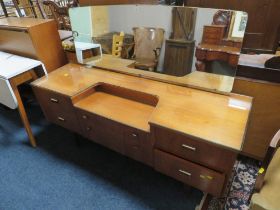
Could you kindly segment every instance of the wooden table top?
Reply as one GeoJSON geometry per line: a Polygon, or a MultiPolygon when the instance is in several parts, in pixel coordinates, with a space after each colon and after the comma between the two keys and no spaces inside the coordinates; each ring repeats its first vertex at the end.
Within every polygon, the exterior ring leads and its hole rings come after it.
{"type": "Polygon", "coordinates": [[[43,19],[33,18],[29,18],[21,17],[23,18],[13,17],[6,17],[8,18],[4,18],[0,19],[0,28],[12,27],[19,28],[28,28],[41,24],[48,22],[55,21],[52,19],[43,19]]]}
{"type": "MultiPolygon", "coordinates": [[[[150,118],[149,123],[174,130],[183,134],[207,141],[235,151],[240,151],[242,147],[244,137],[248,119],[252,103],[252,98],[235,94],[224,95],[190,88],[173,85],[156,81],[94,68],[87,68],[77,64],[68,64],[55,71],[50,73],[48,77],[45,77],[33,82],[33,85],[60,93],[71,97],[92,86],[101,82],[158,96],[159,101],[150,118]]],[[[130,118],[127,114],[124,118],[130,118]]]]}
{"type": "Polygon", "coordinates": [[[153,72],[136,69],[129,67],[136,61],[126,59],[122,59],[114,57],[111,55],[104,54],[101,61],[95,63],[95,67],[106,69],[112,71],[119,72],[127,74],[141,77],[150,79],[154,79],[165,82],[173,84],[178,84],[187,87],[193,87],[204,90],[223,93],[227,93],[231,92],[233,85],[234,81],[234,77],[227,76],[197,71],[195,71],[187,75],[180,77],[153,72]]]}
{"type": "Polygon", "coordinates": [[[227,46],[221,45],[205,44],[200,44],[196,47],[203,50],[204,50],[220,52],[228,53],[229,54],[240,55],[240,53],[241,49],[236,47],[227,46]]]}

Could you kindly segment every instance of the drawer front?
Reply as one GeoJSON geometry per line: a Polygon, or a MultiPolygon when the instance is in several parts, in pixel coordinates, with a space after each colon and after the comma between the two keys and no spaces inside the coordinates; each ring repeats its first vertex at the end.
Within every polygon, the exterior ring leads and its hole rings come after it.
{"type": "Polygon", "coordinates": [[[124,154],[129,157],[135,160],[142,162],[151,166],[152,166],[153,162],[153,148],[152,143],[149,138],[149,134],[147,133],[134,128],[126,127],[125,126],[124,133],[124,154]]]}
{"type": "Polygon", "coordinates": [[[96,118],[91,114],[85,111],[75,108],[76,116],[78,120],[78,122],[80,126],[81,131],[81,135],[85,137],[85,138],[92,139],[93,137],[94,130],[94,126],[96,123],[94,119],[96,118]]]}
{"type": "Polygon", "coordinates": [[[125,127],[120,124],[110,120],[77,108],[75,109],[77,117],[77,118],[80,124],[82,133],[83,136],[93,141],[119,153],[124,154],[123,141],[124,132],[124,128],[125,127]]]}
{"type": "Polygon", "coordinates": [[[177,180],[201,190],[202,191],[218,197],[221,196],[224,186],[225,178],[224,174],[222,174],[196,164],[166,153],[159,150],[154,150],[155,154],[155,169],[160,172],[176,179],[177,180]]]}
{"type": "Polygon", "coordinates": [[[80,129],[74,110],[70,97],[64,96],[60,94],[50,91],[36,87],[33,87],[33,90],[46,118],[50,121],[61,126],[66,128],[80,133],[80,129]]]}
{"type": "Polygon", "coordinates": [[[192,161],[221,172],[226,172],[224,173],[230,172],[233,166],[236,159],[237,154],[234,152],[216,146],[206,142],[191,139],[179,133],[174,132],[167,129],[152,127],[152,131],[155,137],[155,147],[159,149],[173,154],[184,159],[192,161]]]}

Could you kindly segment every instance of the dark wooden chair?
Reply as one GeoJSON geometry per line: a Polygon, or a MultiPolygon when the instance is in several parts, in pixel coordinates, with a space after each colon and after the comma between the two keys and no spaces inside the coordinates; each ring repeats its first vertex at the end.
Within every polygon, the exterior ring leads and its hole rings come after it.
{"type": "Polygon", "coordinates": [[[56,20],[59,26],[59,29],[64,30],[71,30],[70,20],[69,16],[68,9],[72,7],[76,7],[79,6],[78,1],[72,0],[61,0],[57,1],[45,0],[43,1],[44,9],[44,17],[47,18],[52,18],[56,20]]]}

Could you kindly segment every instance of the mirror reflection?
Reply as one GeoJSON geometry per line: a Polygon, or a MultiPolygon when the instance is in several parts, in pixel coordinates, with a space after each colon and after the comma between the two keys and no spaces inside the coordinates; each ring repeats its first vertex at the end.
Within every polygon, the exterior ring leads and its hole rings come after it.
{"type": "Polygon", "coordinates": [[[101,59],[111,57],[124,60],[125,65],[129,68],[155,72],[179,77],[187,75],[195,71],[199,71],[230,76],[234,76],[238,61],[248,17],[246,12],[234,11],[202,8],[180,7],[157,5],[112,5],[108,6],[99,6],[72,8],[69,12],[75,42],[80,43],[88,43],[98,47],[99,45],[102,52],[96,57],[96,61],[100,59],[100,54],[102,55],[101,59]]]}

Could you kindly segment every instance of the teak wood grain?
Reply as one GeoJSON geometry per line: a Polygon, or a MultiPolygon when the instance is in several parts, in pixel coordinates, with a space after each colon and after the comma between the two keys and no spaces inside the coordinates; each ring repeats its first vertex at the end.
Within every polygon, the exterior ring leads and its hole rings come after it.
{"type": "Polygon", "coordinates": [[[79,133],[89,139],[110,149],[153,167],[160,172],[215,196],[222,196],[228,182],[236,156],[241,149],[252,101],[252,98],[235,94],[223,95],[169,84],[94,68],[88,68],[75,64],[68,64],[49,74],[48,77],[42,78],[32,83],[35,94],[47,118],[52,122],[79,133]],[[203,99],[208,102],[202,104],[203,99]]]}
{"type": "Polygon", "coordinates": [[[62,48],[61,42],[59,37],[57,24],[55,20],[51,20],[28,18],[21,18],[9,17],[0,19],[0,51],[2,51],[22,56],[39,60],[44,64],[48,72],[50,72],[66,64],[66,57],[62,48]]]}
{"type": "Polygon", "coordinates": [[[265,156],[271,140],[274,134],[279,130],[280,114],[280,84],[258,80],[251,79],[247,78],[237,77],[235,80],[233,88],[233,93],[244,94],[254,97],[254,101],[253,105],[246,135],[242,151],[245,154],[254,158],[262,160],[265,156]]]}
{"type": "Polygon", "coordinates": [[[152,124],[171,129],[182,134],[200,139],[238,152],[242,147],[244,137],[252,101],[253,98],[234,94],[226,95],[217,94],[184,87],[177,86],[146,79],[108,71],[93,68],[89,69],[77,64],[68,64],[51,73],[47,77],[40,79],[33,83],[33,86],[54,91],[67,96],[72,97],[93,86],[99,83],[105,83],[157,96],[159,100],[158,104],[154,110],[148,122],[152,124]]]}
{"type": "Polygon", "coordinates": [[[185,136],[171,131],[167,129],[157,127],[152,125],[153,132],[155,136],[156,141],[155,142],[155,148],[175,155],[182,158],[190,160],[197,163],[208,167],[209,168],[214,168],[218,171],[222,173],[229,173],[232,168],[234,163],[236,159],[237,153],[232,151],[225,150],[221,148],[212,145],[192,138],[188,138],[185,136]]]}
{"type": "Polygon", "coordinates": [[[225,175],[188,161],[171,155],[156,149],[155,152],[155,169],[178,180],[195,187],[203,191],[219,197],[222,192],[225,180],[225,175]]]}
{"type": "Polygon", "coordinates": [[[78,108],[89,112],[98,114],[108,119],[120,122],[120,123],[128,125],[144,131],[149,131],[149,119],[155,107],[144,103],[142,103],[122,97],[120,97],[114,94],[103,92],[105,91],[98,91],[92,92],[89,90],[92,93],[81,100],[75,103],[74,106],[78,108]]]}

